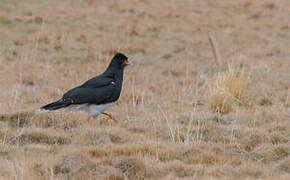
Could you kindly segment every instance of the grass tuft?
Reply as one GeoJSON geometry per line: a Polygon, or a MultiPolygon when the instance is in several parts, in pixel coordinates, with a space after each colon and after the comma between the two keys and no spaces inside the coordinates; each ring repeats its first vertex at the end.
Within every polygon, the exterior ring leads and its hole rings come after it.
{"type": "Polygon", "coordinates": [[[19,113],[3,115],[0,115],[0,121],[8,123],[8,125],[12,126],[13,127],[23,127],[28,125],[29,119],[31,119],[34,114],[35,113],[29,112],[23,112],[19,113]]]}
{"type": "Polygon", "coordinates": [[[53,145],[56,144],[61,145],[65,144],[69,144],[70,142],[70,140],[66,138],[59,136],[52,135],[52,136],[45,134],[47,133],[39,132],[28,132],[22,135],[17,138],[17,143],[18,141],[21,145],[22,144],[36,143],[53,145]]]}
{"type": "Polygon", "coordinates": [[[234,103],[235,104],[245,104],[248,99],[247,94],[248,89],[249,85],[249,75],[243,70],[239,70],[231,68],[230,68],[224,72],[221,72],[211,79],[209,85],[209,92],[207,102],[209,107],[211,111],[216,112],[222,114],[226,114],[232,111],[234,103]]]}
{"type": "Polygon", "coordinates": [[[129,158],[121,158],[115,165],[115,167],[121,171],[124,175],[126,178],[134,180],[139,180],[144,179],[145,173],[145,166],[143,162],[138,159],[131,157],[129,158]]]}

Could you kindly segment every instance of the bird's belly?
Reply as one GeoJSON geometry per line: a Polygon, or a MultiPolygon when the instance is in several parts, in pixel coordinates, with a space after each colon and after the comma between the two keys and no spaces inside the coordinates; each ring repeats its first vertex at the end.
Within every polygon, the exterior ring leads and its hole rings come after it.
{"type": "Polygon", "coordinates": [[[97,105],[93,105],[95,104],[88,105],[88,112],[89,112],[91,116],[96,116],[98,115],[111,106],[113,103],[106,103],[108,104],[97,105]]]}
{"type": "Polygon", "coordinates": [[[83,110],[84,111],[88,111],[88,109],[89,105],[87,104],[80,104],[76,105],[72,105],[68,106],[68,109],[71,111],[79,111],[83,110]]]}

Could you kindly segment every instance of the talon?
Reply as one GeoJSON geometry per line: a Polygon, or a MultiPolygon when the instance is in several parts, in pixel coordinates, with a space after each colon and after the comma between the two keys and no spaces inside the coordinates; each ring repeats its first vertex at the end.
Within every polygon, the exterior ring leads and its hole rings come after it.
{"type": "Polygon", "coordinates": [[[116,122],[117,123],[118,122],[116,118],[112,115],[108,113],[103,112],[101,113],[105,115],[109,117],[107,118],[110,119],[116,122]]]}

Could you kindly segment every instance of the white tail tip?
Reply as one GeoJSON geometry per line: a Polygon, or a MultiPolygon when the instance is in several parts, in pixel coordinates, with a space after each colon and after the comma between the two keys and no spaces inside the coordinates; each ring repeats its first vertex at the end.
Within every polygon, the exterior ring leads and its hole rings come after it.
{"type": "Polygon", "coordinates": [[[42,108],[40,109],[36,112],[37,114],[42,113],[44,113],[50,111],[42,108]]]}

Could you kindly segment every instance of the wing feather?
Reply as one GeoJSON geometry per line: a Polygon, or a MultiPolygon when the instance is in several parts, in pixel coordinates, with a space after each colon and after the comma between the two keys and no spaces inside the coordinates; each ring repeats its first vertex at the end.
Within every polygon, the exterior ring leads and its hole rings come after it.
{"type": "Polygon", "coordinates": [[[115,88],[114,84],[108,84],[110,85],[99,87],[92,87],[88,86],[82,87],[82,86],[74,88],[65,93],[63,97],[64,101],[67,101],[71,103],[69,104],[81,104],[85,103],[94,104],[100,104],[105,103],[110,100],[110,98],[115,88]]]}

